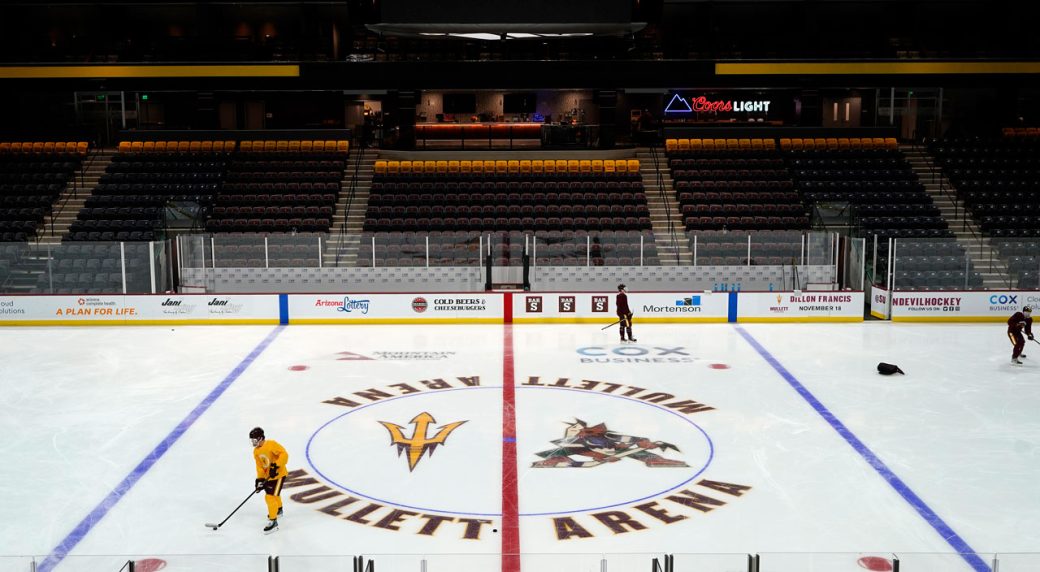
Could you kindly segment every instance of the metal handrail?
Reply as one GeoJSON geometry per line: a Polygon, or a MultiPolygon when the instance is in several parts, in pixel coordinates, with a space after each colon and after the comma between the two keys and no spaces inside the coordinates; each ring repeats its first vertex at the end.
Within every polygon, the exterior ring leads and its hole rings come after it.
{"type": "Polygon", "coordinates": [[[339,266],[341,254],[343,250],[343,243],[344,239],[347,235],[347,220],[355,198],[356,194],[360,168],[362,163],[365,151],[365,144],[363,140],[360,145],[355,145],[356,153],[353,172],[350,179],[346,203],[344,207],[344,219],[341,228],[339,246],[336,251],[335,266],[339,266]]]}

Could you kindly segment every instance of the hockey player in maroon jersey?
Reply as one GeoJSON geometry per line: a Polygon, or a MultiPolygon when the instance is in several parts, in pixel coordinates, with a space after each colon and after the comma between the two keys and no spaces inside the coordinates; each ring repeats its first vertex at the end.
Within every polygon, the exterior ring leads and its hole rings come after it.
{"type": "Polygon", "coordinates": [[[618,294],[616,298],[616,311],[619,318],[619,326],[621,343],[626,341],[626,330],[628,338],[627,341],[635,342],[637,341],[632,335],[631,321],[632,319],[632,312],[629,307],[627,297],[627,289],[623,283],[618,286],[618,294]]]}
{"type": "Polygon", "coordinates": [[[1022,365],[1023,363],[1019,358],[1026,358],[1026,355],[1022,353],[1025,343],[1025,337],[1023,337],[1023,331],[1029,340],[1034,340],[1034,336],[1031,331],[1032,318],[1031,317],[1031,306],[1025,306],[1021,312],[1014,313],[1007,321],[1008,327],[1008,336],[1013,346],[1013,353],[1011,361],[1012,365],[1022,365]]]}

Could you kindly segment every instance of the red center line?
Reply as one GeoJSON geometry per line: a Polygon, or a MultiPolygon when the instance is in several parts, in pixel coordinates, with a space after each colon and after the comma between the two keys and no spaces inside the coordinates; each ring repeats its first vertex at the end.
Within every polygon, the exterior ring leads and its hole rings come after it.
{"type": "Polygon", "coordinates": [[[516,448],[516,409],[514,375],[513,326],[507,322],[504,326],[503,347],[503,387],[502,434],[503,438],[502,449],[502,519],[500,532],[502,540],[502,572],[520,572],[517,457],[516,448]]]}

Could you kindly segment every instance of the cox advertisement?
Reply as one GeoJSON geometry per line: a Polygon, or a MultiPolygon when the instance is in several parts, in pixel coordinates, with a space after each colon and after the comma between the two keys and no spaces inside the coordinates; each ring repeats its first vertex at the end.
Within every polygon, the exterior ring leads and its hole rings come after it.
{"type": "Polygon", "coordinates": [[[864,302],[864,293],[857,291],[804,291],[800,292],[775,292],[743,293],[739,294],[738,322],[788,322],[829,321],[854,322],[863,320],[864,302]]]}
{"type": "MultiPolygon", "coordinates": [[[[512,317],[514,323],[553,323],[596,322],[611,323],[617,320],[616,307],[616,293],[543,292],[533,293],[513,293],[512,317]]],[[[727,322],[729,313],[729,293],[668,293],[654,292],[650,293],[628,293],[628,304],[636,319],[641,323],[727,322]]]]}
{"type": "Polygon", "coordinates": [[[1013,314],[1027,305],[1035,306],[1040,304],[1040,292],[1034,291],[948,291],[944,292],[892,292],[892,305],[891,309],[893,321],[971,321],[994,322],[1005,321],[1013,314]]]}
{"type": "Polygon", "coordinates": [[[0,297],[0,325],[96,325],[119,324],[275,324],[279,323],[279,297],[275,295],[154,295],[10,296],[0,297]]]}
{"type": "Polygon", "coordinates": [[[503,323],[503,295],[499,293],[467,293],[368,294],[313,294],[288,296],[289,324],[386,323],[503,323]]]}

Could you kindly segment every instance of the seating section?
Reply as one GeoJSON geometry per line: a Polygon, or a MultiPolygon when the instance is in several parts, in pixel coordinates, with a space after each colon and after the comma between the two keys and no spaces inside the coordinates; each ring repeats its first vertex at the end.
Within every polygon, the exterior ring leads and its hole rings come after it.
{"type": "Polygon", "coordinates": [[[170,201],[194,202],[204,206],[210,204],[219,189],[235,146],[235,142],[190,141],[124,142],[119,145],[120,152],[116,154],[69,230],[67,239],[77,241],[146,241],[155,239],[155,231],[160,225],[164,207],[170,201]]]}
{"type": "Polygon", "coordinates": [[[390,232],[451,230],[536,232],[554,230],[648,230],[651,225],[637,160],[546,160],[452,161],[377,161],[364,229],[370,232],[390,232]]]}
{"type": "Polygon", "coordinates": [[[689,248],[694,254],[694,262],[696,266],[785,265],[803,265],[803,235],[802,231],[778,230],[754,230],[737,232],[705,231],[699,230],[688,234],[689,248]],[[750,238],[750,260],[749,257],[749,236],[750,238]]]}
{"type": "Polygon", "coordinates": [[[690,231],[772,229],[805,229],[810,225],[807,210],[797,193],[794,184],[772,139],[678,139],[673,145],[666,144],[674,186],[686,229],[690,231]]]}
{"type": "Polygon", "coordinates": [[[333,211],[350,146],[347,140],[306,141],[173,141],[121,142],[117,154],[70,229],[70,240],[119,241],[154,240],[166,203],[180,201],[198,203],[209,218],[205,227],[212,232],[250,232],[329,231],[333,211]]]}
{"type": "Polygon", "coordinates": [[[49,273],[45,272],[39,277],[33,292],[63,294],[75,293],[96,294],[123,292],[124,263],[121,255],[125,255],[126,293],[151,293],[151,280],[147,244],[127,244],[122,246],[117,243],[93,244],[77,242],[68,242],[53,250],[49,273]]]}
{"type": "Polygon", "coordinates": [[[982,231],[994,237],[1016,238],[1021,237],[1040,237],[1040,196],[1034,191],[1040,184],[1040,137],[1026,131],[998,139],[946,139],[929,141],[928,149],[955,188],[957,197],[964,201],[966,208],[982,231]]]}
{"type": "Polygon", "coordinates": [[[321,266],[321,253],[325,245],[326,234],[274,234],[264,237],[251,233],[228,233],[213,237],[212,263],[217,268],[312,268],[321,266]]]}
{"type": "Polygon", "coordinates": [[[811,148],[803,145],[781,143],[787,165],[797,186],[808,203],[850,203],[864,235],[877,235],[882,238],[895,237],[936,238],[953,236],[944,220],[903,154],[898,150],[894,139],[862,139],[859,147],[855,146],[856,139],[849,139],[849,146],[845,146],[842,139],[821,146],[816,138],[811,148]]]}
{"type": "Polygon", "coordinates": [[[0,147],[0,242],[25,241],[35,236],[45,217],[51,213],[55,202],[73,178],[88,150],[87,142],[1,142],[0,147]]]}
{"type": "Polygon", "coordinates": [[[540,231],[533,234],[520,231],[500,231],[481,233],[471,231],[393,232],[380,232],[366,233],[361,238],[357,266],[425,266],[427,262],[427,239],[430,266],[477,266],[481,264],[481,247],[486,254],[489,240],[494,266],[522,266],[524,248],[526,243],[533,264],[559,266],[640,266],[640,248],[642,248],[642,265],[660,265],[652,233],[635,230],[600,230],[578,231],[540,231]]]}
{"type": "Polygon", "coordinates": [[[226,180],[216,199],[206,225],[209,232],[328,232],[331,227],[335,204],[340,191],[350,143],[345,140],[331,141],[243,141],[229,168],[226,180]]]}
{"type": "Polygon", "coordinates": [[[992,243],[999,254],[1007,263],[1008,270],[1012,281],[1012,285],[1022,289],[1040,289],[1040,240],[1034,239],[998,239],[992,243]]]}
{"type": "MultiPolygon", "coordinates": [[[[982,289],[983,279],[980,273],[976,271],[964,247],[951,237],[938,239],[897,241],[897,247],[894,282],[897,290],[951,290],[982,289]]],[[[888,241],[878,241],[877,275],[882,275],[888,269],[888,241]]]]}

